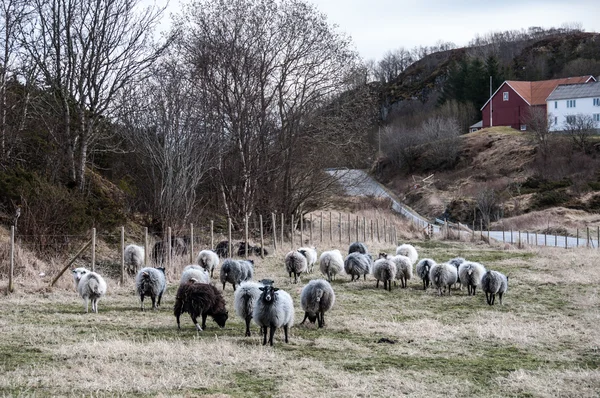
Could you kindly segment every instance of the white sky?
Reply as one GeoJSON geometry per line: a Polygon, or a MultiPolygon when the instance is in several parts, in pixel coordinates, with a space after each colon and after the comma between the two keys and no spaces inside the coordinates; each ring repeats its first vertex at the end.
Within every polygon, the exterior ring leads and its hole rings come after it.
{"type": "MultiPolygon", "coordinates": [[[[326,14],[330,23],[338,25],[338,30],[351,36],[357,50],[364,59],[379,59],[388,51],[403,47],[409,50],[416,46],[432,46],[441,40],[463,46],[476,36],[498,31],[525,29],[532,26],[538,26],[546,28],[559,27],[565,23],[580,23],[586,32],[600,32],[600,13],[598,0],[479,0],[338,0],[306,0],[315,4],[318,10],[326,14]]],[[[163,28],[168,28],[169,13],[179,13],[181,0],[170,0],[163,28]]],[[[164,5],[168,0],[142,0],[146,4],[164,5]]]]}

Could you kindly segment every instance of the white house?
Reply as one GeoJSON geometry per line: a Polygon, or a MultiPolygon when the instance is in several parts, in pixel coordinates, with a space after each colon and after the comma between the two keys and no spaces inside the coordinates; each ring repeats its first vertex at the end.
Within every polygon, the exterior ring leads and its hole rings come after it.
{"type": "Polygon", "coordinates": [[[590,82],[583,84],[578,84],[558,85],[550,94],[546,100],[546,107],[550,123],[550,131],[557,131],[564,130],[569,119],[574,118],[578,115],[586,115],[591,116],[596,123],[596,128],[600,128],[600,82],[590,82]]]}

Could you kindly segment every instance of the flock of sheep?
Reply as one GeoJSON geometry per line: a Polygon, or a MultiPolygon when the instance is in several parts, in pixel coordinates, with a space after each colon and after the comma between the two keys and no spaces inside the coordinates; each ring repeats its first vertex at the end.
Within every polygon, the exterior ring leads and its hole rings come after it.
{"type": "MultiPolygon", "coordinates": [[[[314,265],[319,263],[320,271],[327,279],[314,279],[303,287],[300,297],[300,304],[305,313],[302,325],[307,319],[312,323],[317,323],[319,328],[325,326],[324,313],[331,309],[335,302],[335,293],[329,282],[345,272],[354,281],[371,274],[376,280],[376,288],[382,281],[384,289],[390,290],[399,280],[401,288],[407,288],[407,283],[413,276],[413,267],[416,262],[416,273],[423,283],[424,290],[431,285],[437,289],[439,295],[450,294],[452,285],[466,286],[468,295],[474,295],[478,286],[485,292],[487,303],[493,306],[497,294],[500,304],[508,288],[508,278],[498,271],[486,270],[484,265],[458,257],[440,265],[431,259],[421,259],[417,264],[418,254],[413,245],[405,244],[397,247],[395,254],[380,253],[375,260],[364,243],[356,242],[350,245],[348,255],[344,258],[339,250],[324,251],[319,258],[314,247],[302,247],[287,253],[284,260],[286,271],[296,284],[301,274],[313,272],[314,265]]],[[[276,328],[283,328],[285,341],[288,342],[288,329],[294,324],[294,307],[292,298],[288,293],[274,286],[274,281],[265,279],[254,282],[254,264],[252,260],[225,259],[221,265],[219,256],[211,250],[201,250],[196,259],[196,264],[186,266],[182,273],[174,307],[174,313],[179,329],[181,314],[188,313],[199,332],[206,328],[206,318],[210,315],[220,327],[224,327],[228,314],[223,296],[227,282],[233,286],[235,312],[246,323],[245,335],[250,336],[250,324],[252,320],[260,327],[264,344],[272,344],[276,328]],[[220,265],[219,278],[223,286],[221,291],[210,282],[214,272],[220,265]],[[201,316],[201,326],[197,323],[201,316]]],[[[144,297],[150,297],[153,309],[158,308],[167,286],[164,268],[143,267],[144,247],[129,244],[125,249],[125,260],[129,267],[138,270],[135,279],[136,291],[140,298],[141,310],[144,311],[144,297]]],[[[76,268],[73,272],[76,289],[85,302],[86,313],[90,300],[93,312],[98,312],[98,300],[106,293],[107,285],[101,276],[84,268],[76,268]]]]}

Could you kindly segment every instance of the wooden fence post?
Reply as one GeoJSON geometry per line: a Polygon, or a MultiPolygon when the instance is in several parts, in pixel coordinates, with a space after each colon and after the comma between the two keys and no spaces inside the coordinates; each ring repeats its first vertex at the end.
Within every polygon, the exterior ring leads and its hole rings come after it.
{"type": "Polygon", "coordinates": [[[281,247],[283,250],[284,240],[284,215],[285,214],[281,213],[281,247]]]}
{"type": "Polygon", "coordinates": [[[330,245],[333,245],[333,241],[332,224],[332,213],[330,210],[329,215],[329,229],[330,241],[330,245]]]}
{"type": "Polygon", "coordinates": [[[371,238],[370,241],[373,242],[374,242],[374,236],[373,221],[374,220],[370,219],[370,234],[371,238]]]}
{"type": "Polygon", "coordinates": [[[309,244],[310,246],[314,246],[313,243],[313,215],[314,214],[310,213],[309,226],[309,244]]]}
{"type": "Polygon", "coordinates": [[[363,215],[363,242],[366,242],[366,219],[363,215]]]}
{"type": "Polygon", "coordinates": [[[348,243],[350,244],[352,243],[351,232],[351,227],[352,225],[351,220],[351,216],[349,212],[348,214],[348,243]]]}
{"type": "Polygon", "coordinates": [[[304,245],[304,230],[303,219],[304,217],[301,212],[300,219],[300,247],[303,247],[304,245]]]}
{"type": "Polygon", "coordinates": [[[124,284],[125,264],[125,256],[124,252],[125,248],[125,230],[123,225],[121,228],[121,269],[120,282],[122,286],[124,284]]]}
{"type": "Polygon", "coordinates": [[[211,250],[214,250],[214,220],[210,220],[210,236],[211,242],[210,244],[211,250]]]}
{"type": "Polygon", "coordinates": [[[168,226],[167,246],[166,257],[167,255],[167,269],[171,269],[172,253],[172,228],[168,226]]]}
{"type": "Polygon", "coordinates": [[[228,218],[228,257],[231,258],[232,256],[232,245],[233,247],[232,238],[232,222],[231,218],[228,218]]]}
{"type": "Polygon", "coordinates": [[[95,272],[95,265],[96,245],[96,228],[92,228],[92,249],[91,264],[91,268],[92,272],[95,272]]]}
{"type": "Polygon", "coordinates": [[[190,263],[188,264],[194,264],[194,259],[195,261],[194,254],[194,232],[193,223],[190,223],[190,263]]]}
{"type": "Polygon", "coordinates": [[[576,246],[578,249],[579,245],[579,228],[577,228],[576,231],[576,246]]]}
{"type": "Polygon", "coordinates": [[[379,218],[376,218],[376,223],[377,235],[377,239],[379,243],[381,242],[380,235],[379,222],[379,218]]]}
{"type": "Polygon", "coordinates": [[[249,222],[247,213],[245,213],[244,225],[245,227],[244,232],[244,236],[245,254],[245,258],[248,258],[248,224],[249,222]]]}
{"type": "Polygon", "coordinates": [[[339,213],[339,242],[340,246],[342,242],[342,215],[340,211],[339,213]]]}
{"type": "Polygon", "coordinates": [[[9,276],[8,289],[8,293],[10,293],[14,292],[14,280],[13,282],[14,274],[14,269],[15,235],[15,225],[11,226],[10,245],[10,263],[9,276]]]}
{"type": "Polygon", "coordinates": [[[323,240],[323,212],[321,212],[320,215],[320,242],[322,246],[323,240]]]}
{"type": "Polygon", "coordinates": [[[144,230],[144,264],[145,266],[149,266],[149,250],[148,231],[148,227],[145,227],[144,230]]]}
{"type": "Polygon", "coordinates": [[[387,243],[387,220],[388,219],[384,218],[383,227],[383,233],[384,243],[387,243]]]}
{"type": "Polygon", "coordinates": [[[295,215],[291,214],[290,229],[290,234],[291,250],[294,250],[294,216],[295,215]]]}
{"type": "Polygon", "coordinates": [[[261,246],[261,258],[264,259],[264,244],[263,225],[263,219],[262,215],[259,215],[260,232],[261,246]]]}
{"type": "Polygon", "coordinates": [[[272,230],[273,238],[274,250],[276,253],[277,249],[277,235],[276,226],[277,228],[276,221],[276,215],[274,212],[271,214],[272,218],[272,230]]]}

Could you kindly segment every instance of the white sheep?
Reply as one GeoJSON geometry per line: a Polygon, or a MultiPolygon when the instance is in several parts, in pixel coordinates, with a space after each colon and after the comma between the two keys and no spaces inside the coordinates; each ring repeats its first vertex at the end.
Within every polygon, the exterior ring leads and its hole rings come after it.
{"type": "Polygon", "coordinates": [[[182,275],[180,281],[180,285],[188,282],[192,280],[197,283],[210,283],[210,276],[207,270],[201,266],[196,264],[187,265],[183,270],[182,275]]]}
{"type": "Polygon", "coordinates": [[[409,244],[402,244],[396,248],[396,254],[398,255],[402,255],[407,257],[412,261],[410,262],[414,265],[418,259],[418,255],[417,251],[414,246],[413,246],[409,244]]]}
{"type": "Polygon", "coordinates": [[[98,309],[97,305],[100,298],[106,294],[107,289],[107,285],[103,278],[99,274],[90,271],[85,268],[77,268],[72,271],[76,289],[80,296],[84,299],[86,311],[87,314],[89,310],[89,302],[91,302],[92,312],[98,313],[98,309]]]}
{"type": "Polygon", "coordinates": [[[307,272],[312,274],[314,266],[317,261],[318,257],[316,248],[314,247],[302,247],[297,250],[300,253],[307,258],[307,272]]]}
{"type": "Polygon", "coordinates": [[[289,293],[269,285],[259,288],[262,292],[253,309],[253,319],[258,326],[261,327],[263,334],[263,345],[267,345],[267,331],[270,327],[269,342],[273,347],[273,337],[277,328],[282,327],[284,330],[285,342],[288,343],[288,329],[293,326],[294,320],[294,310],[293,301],[289,293]]]}
{"type": "Polygon", "coordinates": [[[451,285],[456,283],[458,276],[456,268],[452,265],[448,263],[441,263],[431,267],[429,274],[429,278],[433,286],[437,287],[440,297],[443,293],[443,290],[448,290],[448,295],[452,294],[451,293],[451,285]]]}
{"type": "Polygon", "coordinates": [[[133,245],[135,244],[131,244],[126,246],[124,250],[124,260],[128,274],[131,275],[135,275],[144,265],[145,255],[145,251],[143,246],[133,245]]]}
{"type": "Polygon", "coordinates": [[[292,274],[294,277],[294,283],[297,283],[297,280],[300,274],[307,271],[307,265],[308,263],[306,257],[297,251],[291,251],[286,254],[285,259],[285,266],[291,280],[292,274]]]}
{"type": "Polygon", "coordinates": [[[427,258],[420,260],[416,267],[416,273],[423,281],[424,291],[429,287],[430,281],[429,275],[431,268],[438,264],[434,260],[427,258]]]}
{"type": "Polygon", "coordinates": [[[467,286],[468,291],[468,295],[475,295],[477,286],[481,285],[481,281],[486,271],[485,267],[481,263],[466,261],[461,263],[458,269],[458,273],[461,284],[461,286],[467,286]]]}
{"type": "Polygon", "coordinates": [[[407,257],[403,255],[396,255],[394,256],[388,256],[388,259],[392,261],[396,266],[397,271],[396,274],[396,280],[400,280],[401,287],[406,289],[408,280],[412,279],[413,273],[413,268],[411,260],[407,257]]]}
{"type": "MultiPolygon", "coordinates": [[[[460,264],[466,261],[464,258],[460,257],[456,257],[448,261],[448,263],[456,267],[458,272],[460,264]]],[[[462,289],[461,279],[460,276],[460,271],[458,276],[457,283],[458,284],[459,284],[461,291],[462,289]]]]}
{"type": "Polygon", "coordinates": [[[219,256],[214,252],[210,250],[203,250],[199,252],[199,253],[196,259],[196,263],[203,267],[206,271],[210,273],[211,279],[213,276],[214,269],[219,266],[219,256]]]}
{"type": "Polygon", "coordinates": [[[317,280],[312,280],[302,289],[300,297],[301,306],[305,313],[304,319],[301,323],[303,325],[307,318],[311,323],[318,322],[318,327],[321,328],[325,325],[324,317],[324,313],[332,308],[335,302],[335,294],[333,289],[329,283],[322,279],[315,279],[317,280]]]}
{"type": "Polygon", "coordinates": [[[487,302],[490,305],[494,305],[496,293],[499,297],[500,304],[503,305],[502,300],[503,294],[507,292],[508,286],[508,277],[501,273],[497,271],[489,270],[483,275],[481,285],[482,285],[482,289],[485,293],[487,302]]]}
{"type": "Polygon", "coordinates": [[[161,267],[158,268],[146,267],[140,270],[136,276],[136,289],[141,301],[141,311],[144,311],[144,299],[145,295],[149,295],[151,297],[153,310],[156,310],[160,305],[162,296],[166,290],[167,286],[166,287],[165,269],[161,267]]]}
{"type": "Polygon", "coordinates": [[[383,281],[384,289],[391,291],[391,285],[396,276],[397,270],[395,263],[390,260],[386,258],[380,258],[374,262],[372,269],[372,275],[377,279],[376,288],[378,288],[380,281],[383,281]]]}
{"type": "Polygon", "coordinates": [[[251,336],[250,327],[250,322],[252,318],[254,307],[261,294],[260,288],[266,285],[272,285],[274,281],[265,279],[258,282],[250,281],[245,281],[240,284],[234,295],[234,306],[236,314],[245,321],[246,327],[245,336],[251,336]]]}
{"type": "Polygon", "coordinates": [[[319,262],[320,262],[320,270],[322,274],[327,276],[328,280],[330,281],[335,278],[336,275],[342,273],[344,268],[344,260],[339,250],[335,249],[330,251],[326,251],[321,254],[319,262]]]}

